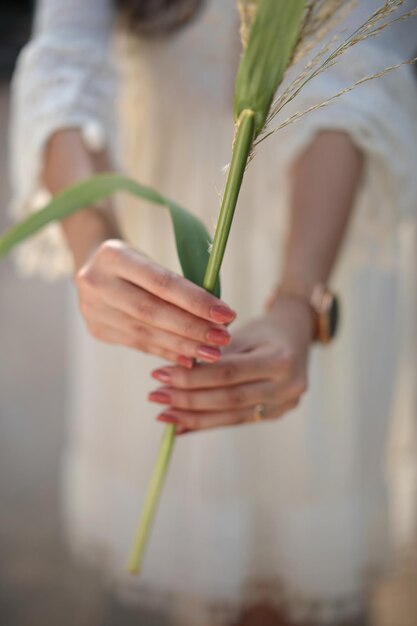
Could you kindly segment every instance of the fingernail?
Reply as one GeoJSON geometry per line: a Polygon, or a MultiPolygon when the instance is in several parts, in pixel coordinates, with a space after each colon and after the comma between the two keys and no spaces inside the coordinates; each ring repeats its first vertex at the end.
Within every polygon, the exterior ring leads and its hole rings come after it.
{"type": "Polygon", "coordinates": [[[204,360],[211,362],[217,361],[220,357],[221,355],[220,349],[209,346],[200,346],[197,350],[197,352],[198,356],[204,360]]]}
{"type": "Polygon", "coordinates": [[[223,323],[231,322],[236,316],[236,314],[233,310],[226,306],[216,305],[211,307],[210,312],[210,316],[213,321],[223,323]]]}
{"type": "Polygon", "coordinates": [[[152,377],[161,382],[167,384],[171,382],[171,375],[169,371],[164,369],[159,369],[155,370],[151,373],[152,377]]]}
{"type": "Polygon", "coordinates": [[[177,424],[179,420],[175,417],[171,415],[166,413],[161,413],[163,414],[158,415],[156,419],[161,422],[169,424],[177,424]]]}
{"type": "Polygon", "coordinates": [[[171,396],[168,392],[157,390],[153,391],[148,394],[148,399],[149,401],[161,403],[166,404],[170,404],[171,402],[171,396]]]}
{"type": "Polygon", "coordinates": [[[207,341],[220,345],[227,345],[230,341],[231,338],[229,333],[222,329],[212,328],[207,331],[206,336],[207,341]]]}
{"type": "Polygon", "coordinates": [[[177,363],[182,366],[186,367],[186,368],[190,369],[192,368],[194,363],[194,359],[192,358],[187,357],[183,356],[179,356],[177,359],[177,363]]]}

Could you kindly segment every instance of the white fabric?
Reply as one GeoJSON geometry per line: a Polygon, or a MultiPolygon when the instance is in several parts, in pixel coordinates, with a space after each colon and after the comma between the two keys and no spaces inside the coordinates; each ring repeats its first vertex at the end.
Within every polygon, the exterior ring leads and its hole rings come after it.
{"type": "MultiPolygon", "coordinates": [[[[33,37],[20,56],[12,85],[11,180],[14,191],[14,197],[11,207],[12,214],[18,218],[38,209],[45,200],[45,194],[37,195],[43,150],[48,139],[54,131],[63,128],[82,128],[93,149],[99,149],[105,137],[115,152],[115,78],[110,52],[110,40],[113,18],[110,0],[72,0],[68,2],[39,0],[33,37]]],[[[71,269],[71,262],[58,226],[54,224],[42,231],[28,244],[23,244],[16,255],[20,268],[24,273],[31,274],[39,271],[51,278],[67,272],[71,269]]]]}
{"type": "MultiPolygon", "coordinates": [[[[395,390],[398,355],[398,319],[404,305],[397,294],[402,270],[397,253],[397,223],[405,224],[416,215],[417,85],[410,66],[368,84],[263,143],[247,173],[223,268],[223,297],[239,311],[239,325],[258,313],[279,275],[288,211],[288,167],[320,129],[336,128],[348,131],[366,155],[366,171],[348,237],[332,282],[343,298],[343,323],[339,339],[329,349],[313,349],[309,375],[310,389],[300,408],[279,422],[187,436],[178,442],[141,580],[126,580],[122,575],[161,432],[154,407],[143,400],[155,385],[148,373],[162,361],[124,349],[100,345],[88,336],[74,307],[71,342],[71,436],[66,465],[65,511],[69,537],[80,555],[97,557],[127,595],[141,598],[193,598],[194,608],[188,623],[198,625],[195,606],[237,605],[253,582],[264,581],[282,587],[293,611],[315,615],[322,623],[356,610],[366,589],[369,574],[383,567],[389,556],[388,507],[385,479],[385,458],[395,390]]],[[[234,75],[239,56],[237,20],[232,1],[210,0],[199,21],[167,40],[121,41],[119,51],[121,83],[120,112],[123,152],[127,170],[144,183],[152,185],[197,213],[211,229],[218,213],[218,191],[224,182],[220,168],[229,160],[233,126],[231,116],[234,75]]],[[[29,206],[46,137],[57,128],[97,122],[109,133],[111,81],[104,52],[111,12],[106,0],[79,2],[75,11],[66,0],[44,0],[36,36],[23,54],[15,80],[14,179],[19,212],[29,206]],[[55,63],[44,68],[36,61],[48,39],[55,63]],[[79,46],[89,45],[96,52],[74,65],[79,46]]],[[[315,80],[294,103],[302,111],[360,77],[409,57],[417,43],[414,24],[404,22],[351,52],[335,69],[315,80]]],[[[127,237],[160,262],[179,271],[168,217],[164,211],[125,198],[118,214],[127,237]]],[[[365,0],[359,10],[368,15],[380,1],[365,0]]],[[[33,268],[41,266],[37,250],[30,260],[33,268]]]]}

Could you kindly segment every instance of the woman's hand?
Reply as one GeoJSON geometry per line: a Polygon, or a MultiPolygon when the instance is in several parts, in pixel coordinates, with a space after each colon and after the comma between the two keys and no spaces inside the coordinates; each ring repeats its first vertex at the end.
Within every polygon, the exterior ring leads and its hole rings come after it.
{"type": "MultiPolygon", "coordinates": [[[[76,285],[82,314],[92,335],[105,342],[124,345],[134,349],[153,354],[191,368],[195,357],[213,363],[221,357],[219,346],[226,346],[231,338],[225,326],[235,318],[234,312],[223,302],[179,275],[167,270],[122,241],[116,215],[110,201],[106,207],[88,207],[61,220],[62,231],[73,259],[76,285]]],[[[42,179],[46,187],[53,195],[97,173],[111,171],[111,164],[105,152],[92,152],[87,149],[79,129],[63,129],[53,134],[48,143],[42,179]]]]}
{"type": "Polygon", "coordinates": [[[149,394],[149,400],[167,405],[166,409],[157,419],[164,422],[178,424],[177,433],[248,423],[254,421],[254,410],[257,404],[265,404],[264,419],[277,418],[296,406],[307,387],[307,363],[313,332],[313,320],[308,305],[281,296],[270,310],[234,333],[231,344],[223,351],[222,359],[216,364],[197,364],[190,370],[174,367],[165,367],[152,372],[153,377],[166,385],[149,394]]]}
{"type": "Polygon", "coordinates": [[[107,240],[98,247],[77,273],[75,278],[81,311],[91,334],[104,342],[124,345],[134,349],[153,354],[191,368],[194,358],[213,363],[221,357],[219,346],[226,346],[230,341],[230,336],[225,326],[235,318],[235,313],[223,302],[186,279],[160,266],[146,255],[139,252],[120,240],[107,240]]]}

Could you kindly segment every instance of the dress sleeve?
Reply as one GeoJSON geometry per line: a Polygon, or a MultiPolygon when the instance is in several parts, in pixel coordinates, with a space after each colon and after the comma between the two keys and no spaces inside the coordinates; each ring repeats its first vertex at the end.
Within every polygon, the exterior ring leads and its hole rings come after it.
{"type": "MultiPolygon", "coordinates": [[[[416,174],[417,128],[417,78],[414,66],[404,65],[379,78],[375,78],[332,100],[329,104],[306,115],[280,132],[284,160],[288,166],[305,150],[318,132],[325,130],[338,130],[348,133],[365,156],[365,170],[360,192],[357,199],[358,227],[363,239],[371,235],[375,242],[391,233],[400,220],[417,215],[417,178],[416,174]]],[[[331,99],[336,94],[352,86],[356,81],[404,61],[408,58],[393,47],[382,46],[374,39],[359,44],[346,53],[337,65],[313,79],[301,92],[289,107],[281,111],[280,123],[290,116],[331,99]]]]}
{"type": "MultiPolygon", "coordinates": [[[[37,7],[32,38],[20,54],[12,82],[10,146],[12,197],[10,209],[13,218],[19,220],[36,210],[48,200],[48,193],[41,188],[39,181],[45,145],[53,133],[62,128],[79,128],[90,150],[99,150],[106,146],[112,156],[116,145],[115,105],[116,79],[111,56],[111,39],[113,12],[110,0],[39,0],[37,7]]],[[[71,271],[71,259],[58,224],[52,224],[19,247],[16,256],[19,269],[26,274],[39,272],[50,278],[71,271]]]]}

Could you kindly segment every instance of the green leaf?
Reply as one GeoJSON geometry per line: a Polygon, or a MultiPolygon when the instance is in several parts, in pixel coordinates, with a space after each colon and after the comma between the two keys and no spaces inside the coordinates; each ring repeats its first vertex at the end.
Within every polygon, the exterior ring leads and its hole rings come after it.
{"type": "MultiPolygon", "coordinates": [[[[120,191],[125,191],[151,203],[165,207],[169,210],[173,225],[177,250],[184,276],[194,283],[203,286],[205,272],[209,257],[210,236],[202,222],[183,208],[151,188],[140,184],[130,178],[116,174],[101,174],[73,186],[53,198],[49,204],[15,226],[0,239],[0,258],[4,256],[19,243],[28,238],[52,221],[60,220],[69,215],[85,207],[90,206],[99,201],[120,191]]],[[[213,293],[217,296],[221,295],[219,281],[213,293]]]]}
{"type": "Polygon", "coordinates": [[[243,110],[248,109],[255,112],[255,137],[259,134],[265,124],[274,95],[282,80],[292,56],[302,25],[306,9],[306,0],[260,0],[255,20],[251,30],[249,41],[241,60],[236,80],[234,110],[234,115],[236,123],[243,110]]]}

